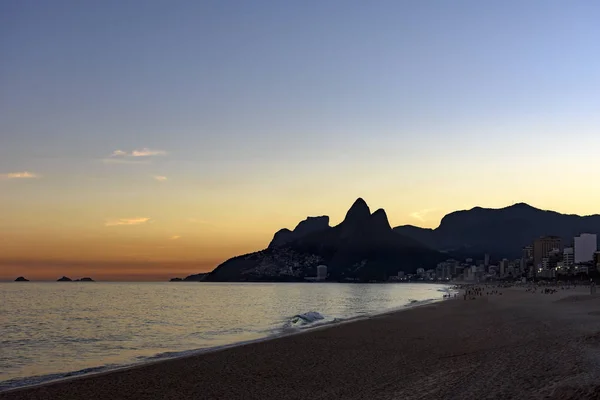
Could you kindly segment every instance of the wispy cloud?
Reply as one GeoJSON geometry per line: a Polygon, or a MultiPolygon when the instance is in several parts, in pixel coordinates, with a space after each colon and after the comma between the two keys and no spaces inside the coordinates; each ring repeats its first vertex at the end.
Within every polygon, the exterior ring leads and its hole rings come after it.
{"type": "Polygon", "coordinates": [[[181,238],[181,236],[177,235],[170,237],[170,240],[177,240],[181,238]]]}
{"type": "Polygon", "coordinates": [[[102,159],[102,162],[106,164],[148,164],[150,160],[139,160],[120,158],[106,158],[102,159]]]}
{"type": "Polygon", "coordinates": [[[8,173],[0,174],[0,179],[35,179],[40,178],[40,175],[26,171],[22,171],[24,172],[20,172],[8,173]]]}
{"type": "Polygon", "coordinates": [[[163,150],[159,150],[146,148],[136,149],[129,152],[118,149],[118,150],[113,151],[110,157],[144,157],[159,156],[163,156],[167,154],[167,152],[163,150]]]}
{"type": "Polygon", "coordinates": [[[411,213],[410,215],[411,217],[423,222],[426,221],[426,218],[428,214],[437,210],[438,209],[424,209],[411,213]]]}
{"type": "Polygon", "coordinates": [[[151,219],[147,217],[137,217],[135,218],[126,218],[114,219],[110,219],[106,221],[105,226],[110,226],[131,225],[138,225],[143,224],[149,221],[151,219]]]}
{"type": "Polygon", "coordinates": [[[131,152],[131,156],[136,157],[159,156],[162,156],[167,154],[167,152],[163,150],[154,150],[146,148],[144,148],[139,150],[134,150],[131,152]]]}
{"type": "Polygon", "coordinates": [[[165,176],[154,176],[153,178],[156,180],[160,182],[167,181],[168,178],[165,176]]]}

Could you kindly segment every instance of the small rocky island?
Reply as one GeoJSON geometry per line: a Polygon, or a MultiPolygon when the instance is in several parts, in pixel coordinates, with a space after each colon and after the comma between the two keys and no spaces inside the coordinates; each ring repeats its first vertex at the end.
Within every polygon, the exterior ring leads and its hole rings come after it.
{"type": "Polygon", "coordinates": [[[60,278],[56,281],[59,282],[72,282],[72,279],[68,277],[64,276],[60,278]]]}
{"type": "Polygon", "coordinates": [[[205,279],[208,275],[208,273],[200,273],[196,274],[190,275],[184,278],[183,279],[178,277],[172,278],[168,281],[173,282],[200,282],[205,280],[205,279]]]}
{"type": "Polygon", "coordinates": [[[29,280],[22,276],[20,276],[14,280],[16,281],[14,282],[29,282],[29,280]]]}
{"type": "Polygon", "coordinates": [[[92,278],[88,277],[83,277],[85,278],[77,279],[76,278],[75,282],[95,282],[92,278]]]}

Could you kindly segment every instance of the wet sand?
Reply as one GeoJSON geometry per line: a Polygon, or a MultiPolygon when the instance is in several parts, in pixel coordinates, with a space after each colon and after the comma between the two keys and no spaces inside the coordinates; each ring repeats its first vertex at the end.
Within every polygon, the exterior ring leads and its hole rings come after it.
{"type": "Polygon", "coordinates": [[[524,289],[501,289],[502,295],[478,297],[474,300],[455,299],[296,335],[195,356],[166,361],[134,368],[1,393],[0,399],[227,399],[458,399],[600,399],[600,295],[586,295],[585,289],[564,291],[551,295],[526,293],[524,289]]]}

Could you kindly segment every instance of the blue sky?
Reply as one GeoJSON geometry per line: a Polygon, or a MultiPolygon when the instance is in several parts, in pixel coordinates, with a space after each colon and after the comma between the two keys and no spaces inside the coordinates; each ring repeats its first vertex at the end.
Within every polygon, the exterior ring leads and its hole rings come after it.
{"type": "MultiPolygon", "coordinates": [[[[522,1],[485,2],[475,1],[310,1],[306,2],[160,1],[63,1],[43,2],[11,1],[3,3],[1,81],[2,131],[11,147],[4,146],[3,159],[11,163],[23,152],[31,152],[33,142],[47,149],[34,155],[92,157],[123,147],[145,146],[170,149],[184,159],[238,158],[238,152],[256,156],[304,157],[306,149],[316,151],[316,157],[329,153],[345,142],[350,148],[366,139],[424,151],[433,139],[451,144],[470,128],[521,120],[526,122],[551,116],[559,123],[595,115],[598,107],[600,7],[596,2],[522,1]]],[[[519,132],[500,139],[510,149],[519,132]]],[[[481,148],[486,144],[471,140],[466,147],[481,148]]]]}

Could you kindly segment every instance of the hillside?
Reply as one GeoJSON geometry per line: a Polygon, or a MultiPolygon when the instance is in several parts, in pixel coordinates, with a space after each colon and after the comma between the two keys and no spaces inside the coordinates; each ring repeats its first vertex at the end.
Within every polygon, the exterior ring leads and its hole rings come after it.
{"type": "Polygon", "coordinates": [[[468,254],[481,254],[486,252],[495,257],[520,257],[522,247],[532,244],[534,239],[546,235],[554,235],[562,237],[564,245],[570,245],[574,236],[584,233],[595,233],[600,235],[600,215],[584,216],[562,214],[557,212],[541,210],[524,203],[519,203],[508,207],[499,209],[491,209],[476,207],[470,210],[458,211],[446,215],[442,220],[439,227],[435,229],[425,229],[410,225],[395,227],[394,231],[402,235],[415,239],[432,248],[442,251],[458,251],[468,254]]]}

